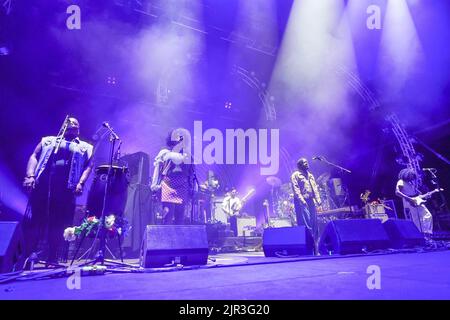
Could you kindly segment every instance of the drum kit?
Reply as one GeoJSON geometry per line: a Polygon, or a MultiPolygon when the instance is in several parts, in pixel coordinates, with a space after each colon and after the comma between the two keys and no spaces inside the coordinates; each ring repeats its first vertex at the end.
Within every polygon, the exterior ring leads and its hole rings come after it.
{"type": "MultiPolygon", "coordinates": [[[[294,223],[296,217],[294,203],[294,196],[291,183],[283,183],[277,176],[270,176],[266,178],[266,182],[271,188],[270,196],[272,211],[272,215],[266,214],[275,219],[289,219],[294,223]]],[[[325,172],[319,176],[316,180],[319,189],[321,200],[322,200],[321,211],[327,211],[339,208],[340,203],[339,199],[347,194],[342,184],[342,180],[338,178],[332,178],[330,172],[325,172]]],[[[268,209],[269,205],[266,203],[265,207],[268,209]]]]}
{"type": "Polygon", "coordinates": [[[270,192],[272,211],[273,209],[273,215],[270,215],[270,220],[276,219],[281,220],[288,220],[292,222],[290,223],[295,223],[295,218],[294,197],[292,188],[290,183],[283,184],[281,180],[277,177],[273,176],[266,177],[266,183],[271,186],[271,192],[270,192]]]}

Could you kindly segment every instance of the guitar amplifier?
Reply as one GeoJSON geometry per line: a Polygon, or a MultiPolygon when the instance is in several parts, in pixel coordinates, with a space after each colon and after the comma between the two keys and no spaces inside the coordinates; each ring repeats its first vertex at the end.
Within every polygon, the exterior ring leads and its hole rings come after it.
{"type": "Polygon", "coordinates": [[[374,214],[370,214],[366,216],[366,218],[371,219],[379,219],[383,222],[387,221],[389,218],[387,214],[380,214],[376,213],[374,214]]]}
{"type": "Polygon", "coordinates": [[[275,228],[288,227],[292,227],[292,224],[291,219],[287,218],[271,218],[269,224],[269,226],[275,228]]]}
{"type": "Polygon", "coordinates": [[[383,205],[379,204],[367,204],[365,208],[366,209],[366,213],[367,215],[374,214],[385,214],[385,208],[383,205]]]}
{"type": "Polygon", "coordinates": [[[383,222],[387,220],[389,218],[386,212],[385,206],[378,204],[372,205],[374,204],[367,204],[365,208],[366,210],[366,218],[369,219],[378,219],[382,221],[383,222]]]}
{"type": "Polygon", "coordinates": [[[237,229],[236,232],[236,236],[252,236],[254,233],[255,228],[256,230],[256,217],[238,217],[236,220],[236,225],[237,229]]]}

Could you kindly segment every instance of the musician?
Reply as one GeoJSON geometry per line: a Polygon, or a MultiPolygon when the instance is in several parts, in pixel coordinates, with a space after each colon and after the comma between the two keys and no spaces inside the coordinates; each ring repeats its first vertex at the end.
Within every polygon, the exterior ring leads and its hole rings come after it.
{"type": "Polygon", "coordinates": [[[237,217],[241,216],[240,212],[243,207],[243,203],[239,197],[237,196],[238,192],[237,192],[236,188],[232,188],[227,194],[224,199],[222,203],[222,210],[226,213],[229,218],[230,229],[233,231],[235,236],[238,236],[237,223],[237,217]]]}
{"type": "Polygon", "coordinates": [[[319,237],[317,218],[317,209],[321,204],[321,200],[317,184],[313,175],[309,170],[309,164],[306,158],[301,157],[297,162],[297,170],[290,176],[294,194],[294,202],[296,213],[297,222],[300,226],[301,221],[308,229],[310,231],[315,243],[315,253],[318,254],[318,248],[317,248],[319,237]]]}
{"type": "Polygon", "coordinates": [[[187,145],[188,141],[183,137],[188,136],[185,129],[177,129],[170,132],[166,139],[166,146],[162,148],[156,157],[154,163],[154,171],[152,181],[151,190],[155,192],[160,192],[159,198],[162,204],[163,212],[163,224],[174,224],[179,225],[184,223],[184,216],[186,205],[189,200],[192,196],[193,186],[194,168],[191,155],[187,153],[187,145]]]}
{"type": "Polygon", "coordinates": [[[402,198],[404,207],[405,217],[410,217],[419,230],[423,233],[428,237],[432,235],[433,229],[433,221],[432,216],[430,212],[424,204],[416,205],[413,198],[419,196],[420,193],[416,187],[416,183],[417,177],[415,173],[412,169],[407,168],[400,171],[398,177],[398,181],[396,185],[396,195],[402,198]]]}
{"type": "Polygon", "coordinates": [[[238,197],[237,196],[237,192],[236,188],[232,188],[230,191],[225,197],[222,203],[222,210],[230,217],[234,216],[238,216],[240,211],[242,208],[243,204],[240,198],[238,197]]]}
{"type": "Polygon", "coordinates": [[[23,185],[30,194],[31,217],[27,214],[24,220],[24,230],[26,242],[26,252],[29,254],[36,251],[39,241],[44,239],[48,240],[48,248],[47,263],[57,263],[59,258],[67,259],[67,252],[61,252],[64,242],[63,233],[65,228],[71,226],[73,222],[77,196],[82,194],[84,186],[90,174],[93,164],[92,158],[93,146],[79,138],[80,126],[76,118],[68,117],[63,125],[61,132],[66,128],[62,137],[50,136],[43,137],[29,158],[23,185]]]}

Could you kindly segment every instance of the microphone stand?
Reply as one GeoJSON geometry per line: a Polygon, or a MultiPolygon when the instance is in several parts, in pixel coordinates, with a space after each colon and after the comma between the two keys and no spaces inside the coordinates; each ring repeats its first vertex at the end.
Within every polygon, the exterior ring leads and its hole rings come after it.
{"type": "MultiPolygon", "coordinates": [[[[113,170],[113,166],[115,146],[117,140],[120,140],[117,134],[113,130],[112,128],[107,128],[110,132],[110,143],[111,141],[110,149],[109,162],[107,175],[106,179],[105,190],[103,200],[102,210],[99,224],[96,235],[94,240],[94,244],[97,238],[100,240],[99,249],[94,260],[81,265],[82,266],[90,265],[90,264],[94,265],[98,263],[103,266],[106,262],[112,265],[117,266],[137,268],[137,266],[132,265],[123,263],[123,257],[121,256],[122,263],[117,262],[112,260],[108,260],[104,257],[106,249],[106,229],[105,225],[106,215],[106,205],[107,197],[110,187],[113,170]]],[[[119,149],[122,142],[120,141],[119,149]]],[[[120,244],[120,238],[119,241],[120,244]]]]}
{"type": "Polygon", "coordinates": [[[191,224],[193,224],[194,220],[194,206],[195,206],[194,202],[197,202],[198,193],[196,191],[196,186],[198,191],[199,183],[196,174],[194,164],[190,164],[192,165],[192,169],[193,179],[192,178],[193,183],[191,193],[191,224]]]}
{"type": "Polygon", "coordinates": [[[318,160],[322,161],[329,165],[334,167],[337,168],[343,172],[348,173],[349,173],[350,175],[351,171],[338,165],[331,162],[326,159],[325,157],[321,156],[322,157],[318,157],[318,160]]]}
{"type": "MultiPolygon", "coordinates": [[[[442,204],[439,207],[440,214],[441,213],[447,213],[448,215],[448,207],[446,199],[442,192],[439,192],[442,204]]],[[[430,169],[429,173],[430,172],[432,179],[431,181],[433,185],[434,185],[436,189],[441,189],[437,175],[434,173],[437,171],[431,171],[430,169]]],[[[439,228],[441,227],[439,219],[437,220],[439,228]]]]}

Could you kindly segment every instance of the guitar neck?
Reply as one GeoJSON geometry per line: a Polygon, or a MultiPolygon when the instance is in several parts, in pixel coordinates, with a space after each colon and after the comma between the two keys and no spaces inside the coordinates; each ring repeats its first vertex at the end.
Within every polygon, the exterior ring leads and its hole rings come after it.
{"type": "Polygon", "coordinates": [[[248,200],[248,198],[249,198],[253,195],[254,191],[252,191],[250,192],[244,196],[241,200],[241,202],[244,202],[248,200]]]}
{"type": "Polygon", "coordinates": [[[435,193],[442,191],[441,189],[436,189],[434,190],[433,190],[424,194],[425,195],[421,195],[421,197],[428,197],[434,194],[435,193]]]}

